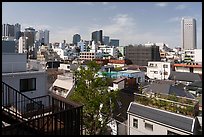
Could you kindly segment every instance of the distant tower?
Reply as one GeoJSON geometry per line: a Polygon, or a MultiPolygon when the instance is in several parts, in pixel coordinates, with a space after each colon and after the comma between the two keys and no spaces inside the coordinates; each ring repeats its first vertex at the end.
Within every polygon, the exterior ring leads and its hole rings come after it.
{"type": "Polygon", "coordinates": [[[18,23],[17,22],[14,26],[14,35],[15,39],[19,39],[21,36],[21,25],[18,23]]]}
{"type": "Polygon", "coordinates": [[[181,44],[183,49],[196,49],[197,47],[196,42],[197,38],[196,37],[196,20],[192,18],[182,18],[181,23],[181,44]]]}
{"type": "Polygon", "coordinates": [[[108,39],[110,39],[109,36],[103,36],[103,44],[105,45],[109,45],[110,40],[108,39]]]}
{"type": "Polygon", "coordinates": [[[77,45],[77,43],[81,41],[81,36],[79,34],[75,34],[73,37],[73,44],[77,45]]]}
{"type": "Polygon", "coordinates": [[[92,32],[92,40],[96,43],[94,44],[98,43],[103,44],[103,37],[102,30],[98,30],[100,31],[96,31],[92,32]]]}

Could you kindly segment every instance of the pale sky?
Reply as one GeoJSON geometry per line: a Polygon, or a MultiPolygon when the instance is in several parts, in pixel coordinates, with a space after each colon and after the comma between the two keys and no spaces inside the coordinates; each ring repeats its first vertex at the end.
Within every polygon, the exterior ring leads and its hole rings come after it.
{"type": "Polygon", "coordinates": [[[83,40],[91,40],[91,32],[102,29],[103,31],[103,35],[108,36],[113,39],[120,39],[120,45],[137,44],[144,44],[148,42],[154,42],[152,43],[162,42],[169,45],[170,49],[176,46],[181,46],[181,17],[191,17],[196,19],[197,27],[197,47],[202,48],[202,2],[2,2],[2,23],[6,23],[13,24],[18,23],[22,25],[21,30],[24,31],[24,28],[31,26],[37,30],[42,29],[48,29],[50,32],[50,42],[61,42],[65,39],[68,43],[72,42],[73,35],[77,33],[80,34],[83,40]]]}

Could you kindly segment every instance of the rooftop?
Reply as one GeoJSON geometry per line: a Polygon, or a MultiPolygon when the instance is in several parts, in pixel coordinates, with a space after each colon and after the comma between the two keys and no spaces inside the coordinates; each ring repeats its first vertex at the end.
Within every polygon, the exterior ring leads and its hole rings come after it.
{"type": "Polygon", "coordinates": [[[140,116],[144,118],[144,119],[151,120],[159,122],[168,126],[172,126],[192,133],[194,130],[194,118],[189,117],[178,114],[173,113],[163,110],[158,109],[143,105],[133,102],[131,102],[128,108],[128,113],[140,116]]]}

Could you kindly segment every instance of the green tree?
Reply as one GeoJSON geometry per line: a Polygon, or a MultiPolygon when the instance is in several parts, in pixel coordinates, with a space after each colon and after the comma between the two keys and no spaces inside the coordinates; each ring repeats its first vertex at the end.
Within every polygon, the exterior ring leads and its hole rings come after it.
{"type": "Polygon", "coordinates": [[[84,125],[86,129],[88,134],[93,135],[98,134],[102,134],[107,128],[107,122],[108,124],[112,117],[112,112],[115,106],[116,99],[118,94],[118,90],[116,91],[109,91],[108,89],[109,79],[105,77],[97,77],[96,74],[100,68],[100,67],[95,61],[91,61],[87,64],[87,68],[82,68],[78,71],[75,71],[74,75],[76,83],[75,86],[75,90],[71,96],[71,100],[81,103],[84,105],[83,110],[83,117],[84,125]]]}

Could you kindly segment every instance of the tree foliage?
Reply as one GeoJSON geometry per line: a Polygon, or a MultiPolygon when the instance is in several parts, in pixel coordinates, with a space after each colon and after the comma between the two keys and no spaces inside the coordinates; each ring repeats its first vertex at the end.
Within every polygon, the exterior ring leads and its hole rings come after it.
{"type": "Polygon", "coordinates": [[[74,72],[76,84],[75,85],[75,90],[71,96],[71,100],[81,103],[84,105],[83,110],[83,117],[84,125],[87,130],[88,134],[93,135],[102,133],[107,128],[107,124],[110,120],[112,116],[112,110],[114,109],[116,100],[118,93],[118,91],[109,91],[108,89],[109,79],[106,77],[97,77],[97,72],[99,71],[100,67],[96,62],[92,61],[91,61],[87,64],[87,68],[80,67],[80,70],[74,72]]]}

